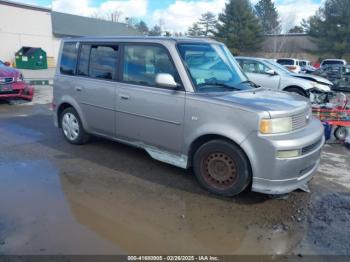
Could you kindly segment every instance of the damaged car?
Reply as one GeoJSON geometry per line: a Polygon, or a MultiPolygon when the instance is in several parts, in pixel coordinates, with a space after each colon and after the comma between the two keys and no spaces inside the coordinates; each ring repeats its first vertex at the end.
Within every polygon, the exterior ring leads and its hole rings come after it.
{"type": "Polygon", "coordinates": [[[260,86],[276,90],[286,91],[299,94],[310,99],[311,103],[321,104],[322,103],[327,103],[331,94],[331,88],[333,84],[328,80],[319,76],[293,73],[288,70],[283,66],[271,60],[262,58],[242,57],[236,57],[236,59],[245,73],[251,81],[260,86]]]}
{"type": "Polygon", "coordinates": [[[8,100],[21,99],[31,101],[33,98],[34,92],[34,88],[29,85],[24,81],[23,76],[19,70],[10,67],[4,62],[0,61],[0,100],[8,100]]]}
{"type": "Polygon", "coordinates": [[[153,37],[88,37],[67,39],[62,42],[57,70],[54,78],[53,97],[54,123],[59,128],[64,139],[75,146],[87,143],[91,135],[100,136],[145,150],[154,159],[185,169],[191,169],[200,184],[206,189],[213,193],[225,196],[234,196],[246,189],[269,194],[284,194],[305,186],[315,173],[320,163],[320,155],[324,142],[324,131],[321,122],[312,116],[310,102],[302,96],[258,87],[249,80],[225,45],[217,41],[206,39],[153,37]]]}

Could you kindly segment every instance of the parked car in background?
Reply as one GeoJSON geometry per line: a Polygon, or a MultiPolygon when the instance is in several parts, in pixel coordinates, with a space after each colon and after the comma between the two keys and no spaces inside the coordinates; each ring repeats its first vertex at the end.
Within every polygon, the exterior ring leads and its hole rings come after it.
{"type": "Polygon", "coordinates": [[[339,91],[350,92],[350,66],[338,65],[328,65],[330,66],[325,66],[315,71],[314,74],[322,77],[326,78],[333,83],[333,85],[332,90],[339,91]]]}
{"type": "Polygon", "coordinates": [[[34,93],[34,88],[30,86],[25,82],[21,73],[16,69],[9,67],[4,63],[0,60],[0,99],[5,100],[17,99],[32,100],[34,93]]]}
{"type": "Polygon", "coordinates": [[[56,74],[54,79],[53,104],[55,125],[60,128],[65,139],[72,144],[82,144],[88,141],[89,135],[98,135],[144,149],[153,158],[185,169],[192,168],[200,184],[211,192],[226,196],[235,196],[250,185],[253,191],[271,194],[280,194],[290,192],[305,185],[312,177],[320,163],[320,152],[324,142],[323,127],[319,120],[315,119],[312,115],[309,101],[298,95],[258,88],[247,78],[226,46],[216,41],[205,39],[150,37],[112,37],[110,38],[73,38],[64,40],[61,47],[56,74]]]}
{"type": "Polygon", "coordinates": [[[299,61],[298,59],[290,58],[280,58],[282,59],[277,59],[276,62],[281,65],[285,66],[288,70],[294,73],[300,73],[301,71],[301,66],[299,65],[299,61]]]}
{"type": "Polygon", "coordinates": [[[321,68],[324,67],[332,65],[347,65],[347,64],[346,60],[340,59],[326,59],[322,61],[320,65],[321,68]]]}
{"type": "Polygon", "coordinates": [[[308,60],[299,60],[299,64],[301,68],[301,73],[311,74],[312,73],[316,70],[316,68],[312,66],[310,61],[308,60]]]}
{"type": "Polygon", "coordinates": [[[299,74],[295,74],[291,72],[284,67],[268,59],[247,57],[236,57],[236,58],[244,72],[245,72],[249,79],[258,85],[275,90],[279,90],[291,92],[310,98],[310,102],[321,103],[326,102],[328,96],[331,91],[332,83],[326,79],[321,77],[311,75],[299,74]]]}

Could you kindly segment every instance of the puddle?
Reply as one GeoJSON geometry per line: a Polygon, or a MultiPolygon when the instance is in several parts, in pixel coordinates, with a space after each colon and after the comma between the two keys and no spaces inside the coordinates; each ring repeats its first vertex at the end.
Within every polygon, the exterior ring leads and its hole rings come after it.
{"type": "Polygon", "coordinates": [[[0,244],[0,254],[81,254],[100,254],[118,252],[117,248],[102,239],[94,233],[87,230],[77,222],[71,214],[64,195],[61,190],[60,182],[56,167],[49,162],[42,160],[29,161],[6,163],[0,164],[0,244]]]}
{"type": "Polygon", "coordinates": [[[324,146],[329,150],[332,149],[332,151],[323,151],[321,157],[322,163],[320,166],[318,171],[320,172],[323,178],[329,181],[340,185],[349,189],[350,189],[350,164],[349,160],[350,156],[350,151],[345,148],[346,147],[341,146],[337,147],[333,147],[333,148],[328,145],[324,146]]]}
{"type": "Polygon", "coordinates": [[[104,170],[97,174],[73,172],[60,172],[56,166],[47,160],[33,160],[0,164],[0,243],[0,253],[9,254],[118,254],[122,253],[157,254],[271,254],[288,253],[301,238],[292,230],[287,231],[277,227],[273,228],[256,224],[259,213],[255,214],[260,204],[245,207],[228,200],[223,200],[204,195],[181,192],[148,182],[138,178],[132,179],[125,174],[115,177],[107,175],[104,170]]]}

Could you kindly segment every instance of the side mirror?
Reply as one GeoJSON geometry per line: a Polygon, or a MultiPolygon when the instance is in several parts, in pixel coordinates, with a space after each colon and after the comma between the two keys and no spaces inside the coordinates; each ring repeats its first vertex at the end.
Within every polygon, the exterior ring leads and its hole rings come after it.
{"type": "Polygon", "coordinates": [[[171,74],[165,73],[160,73],[156,75],[155,80],[156,85],[162,87],[172,89],[176,89],[178,86],[174,78],[171,74]]]}
{"type": "Polygon", "coordinates": [[[7,61],[8,62],[4,62],[4,65],[10,67],[11,65],[11,63],[7,61]]]}
{"type": "Polygon", "coordinates": [[[265,73],[271,76],[277,75],[276,71],[275,71],[271,69],[267,70],[266,69],[265,73]]]}

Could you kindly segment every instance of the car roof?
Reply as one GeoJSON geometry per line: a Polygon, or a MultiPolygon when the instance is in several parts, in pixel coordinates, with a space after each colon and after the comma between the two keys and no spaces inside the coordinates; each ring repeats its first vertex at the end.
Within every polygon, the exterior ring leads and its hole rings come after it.
{"type": "Polygon", "coordinates": [[[210,38],[198,37],[173,37],[151,36],[136,36],[132,37],[128,36],[112,36],[96,37],[87,36],[83,37],[74,37],[64,38],[63,41],[66,42],[91,42],[95,41],[99,42],[108,41],[133,42],[181,42],[202,43],[219,43],[219,42],[215,40],[210,38]]]}

